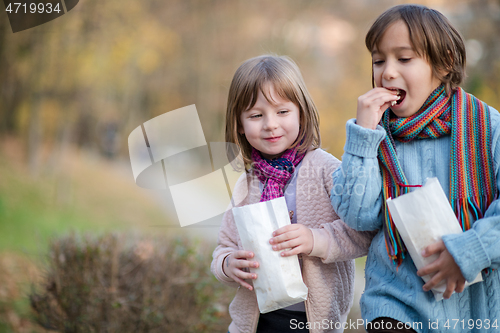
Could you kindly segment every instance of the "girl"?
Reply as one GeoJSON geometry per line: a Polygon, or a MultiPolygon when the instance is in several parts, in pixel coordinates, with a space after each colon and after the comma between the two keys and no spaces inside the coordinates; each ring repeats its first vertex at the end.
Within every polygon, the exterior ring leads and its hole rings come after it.
{"type": "Polygon", "coordinates": [[[285,196],[292,221],[292,225],[276,230],[270,238],[270,243],[276,251],[287,249],[282,256],[301,254],[303,279],[309,290],[307,301],[260,316],[252,281],[258,278],[258,273],[248,273],[248,267],[258,268],[260,264],[252,259],[254,254],[242,248],[238,233],[230,209],[224,216],[219,233],[218,246],[213,253],[212,272],[222,282],[234,287],[239,287],[229,309],[233,321],[229,327],[230,333],[245,332],[322,332],[342,332],[353,298],[354,266],[353,258],[365,255],[374,233],[359,233],[348,227],[341,221],[331,207],[329,195],[332,187],[332,174],[341,162],[319,148],[320,142],[318,112],[307,90],[297,65],[287,57],[261,56],[246,61],[238,68],[230,86],[226,118],[226,141],[234,143],[240,147],[247,171],[239,180],[233,193],[233,197],[240,195],[244,188],[248,188],[248,194],[240,206],[285,196]]]}
{"type": "Polygon", "coordinates": [[[365,41],[373,59],[372,78],[375,88],[358,98],[357,118],[347,122],[347,139],[341,169],[335,172],[332,204],[340,216],[350,226],[358,230],[379,230],[372,242],[366,263],[366,286],[361,301],[361,308],[368,332],[430,332],[499,331],[500,305],[499,293],[500,277],[498,269],[500,262],[500,203],[497,199],[497,193],[500,165],[500,114],[457,86],[463,80],[466,55],[463,40],[445,17],[437,11],[416,5],[400,5],[389,9],[378,18],[368,32],[365,41]],[[414,263],[408,254],[387,210],[386,199],[408,191],[408,185],[423,184],[428,177],[437,177],[445,190],[464,232],[458,235],[448,235],[424,251],[423,256],[438,254],[438,259],[417,272],[414,263]],[[437,302],[429,290],[442,281],[446,282],[445,300],[437,302]],[[481,271],[484,281],[464,289],[465,280],[472,281],[481,271]],[[425,286],[420,276],[435,274],[425,286]],[[370,171],[363,174],[356,173],[361,169],[370,171]],[[346,185],[358,190],[349,192],[346,185]]]}

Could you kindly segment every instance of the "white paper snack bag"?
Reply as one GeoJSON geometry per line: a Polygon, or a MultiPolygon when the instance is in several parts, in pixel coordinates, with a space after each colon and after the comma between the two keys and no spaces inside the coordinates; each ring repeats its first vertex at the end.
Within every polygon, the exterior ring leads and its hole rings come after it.
{"type": "Polygon", "coordinates": [[[286,257],[281,257],[280,252],[273,250],[269,241],[272,237],[272,231],[290,224],[290,218],[284,196],[276,199],[231,209],[233,214],[241,241],[244,249],[255,253],[254,260],[259,262],[259,268],[250,268],[250,272],[258,274],[258,278],[252,282],[256,293],[260,313],[267,313],[306,300],[308,291],[303,281],[297,255],[286,257]]]}
{"type": "MultiPolygon", "coordinates": [[[[438,255],[434,255],[426,258],[422,257],[421,253],[424,248],[440,240],[443,235],[450,234],[457,234],[463,232],[447,198],[437,178],[429,178],[423,187],[415,189],[413,192],[402,195],[394,199],[388,199],[387,203],[390,213],[397,228],[413,261],[418,270],[437,259],[438,255]]],[[[432,291],[437,301],[442,300],[446,287],[444,282],[432,289],[432,291]]],[[[472,283],[466,282],[466,287],[477,282],[482,281],[482,277],[479,273],[475,280],[472,283]]],[[[421,278],[426,282],[432,278],[429,274],[421,278]]]]}

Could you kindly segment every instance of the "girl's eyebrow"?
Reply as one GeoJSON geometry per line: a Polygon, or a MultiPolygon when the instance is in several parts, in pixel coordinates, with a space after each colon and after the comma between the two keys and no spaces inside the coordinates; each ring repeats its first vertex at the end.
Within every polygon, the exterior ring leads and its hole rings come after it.
{"type": "Polygon", "coordinates": [[[247,109],[242,112],[245,113],[243,112],[257,111],[262,111],[262,109],[258,107],[254,106],[252,107],[247,109]]]}
{"type": "MultiPolygon", "coordinates": [[[[390,50],[396,52],[403,51],[413,51],[413,48],[410,46],[398,46],[400,47],[395,47],[390,50]]],[[[371,55],[373,56],[373,55],[381,53],[377,50],[376,49],[372,51],[371,55]]]]}
{"type": "MultiPolygon", "coordinates": [[[[272,104],[274,107],[279,108],[284,107],[290,102],[286,102],[284,103],[280,103],[272,104]]],[[[243,112],[247,112],[251,110],[260,111],[262,111],[262,109],[258,107],[254,106],[250,108],[243,111],[243,112]]]]}

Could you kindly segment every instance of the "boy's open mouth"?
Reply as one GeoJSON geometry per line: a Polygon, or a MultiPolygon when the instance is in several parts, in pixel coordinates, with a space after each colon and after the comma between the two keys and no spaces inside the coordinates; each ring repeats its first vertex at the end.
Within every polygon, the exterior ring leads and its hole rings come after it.
{"type": "Polygon", "coordinates": [[[395,91],[397,92],[397,96],[400,98],[397,101],[393,101],[391,104],[391,106],[397,105],[401,104],[404,99],[406,95],[406,91],[405,91],[401,89],[395,88],[387,88],[388,90],[395,91]]]}

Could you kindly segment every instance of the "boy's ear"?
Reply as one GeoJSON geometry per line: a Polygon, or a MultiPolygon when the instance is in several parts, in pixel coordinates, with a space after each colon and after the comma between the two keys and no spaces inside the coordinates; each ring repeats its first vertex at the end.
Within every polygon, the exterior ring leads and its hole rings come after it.
{"type": "Polygon", "coordinates": [[[442,78],[443,77],[447,77],[450,72],[450,69],[439,68],[438,71],[442,78]]]}
{"type": "Polygon", "coordinates": [[[450,72],[452,69],[453,63],[454,61],[451,50],[447,50],[448,54],[448,58],[450,65],[447,67],[443,69],[440,69],[440,74],[444,75],[442,76],[447,76],[450,72]]]}
{"type": "Polygon", "coordinates": [[[453,64],[453,60],[452,55],[450,50],[448,50],[448,61],[443,63],[444,64],[442,65],[446,67],[439,67],[436,68],[437,74],[441,77],[447,77],[452,69],[453,64]],[[446,64],[448,63],[449,65],[446,64]]]}

